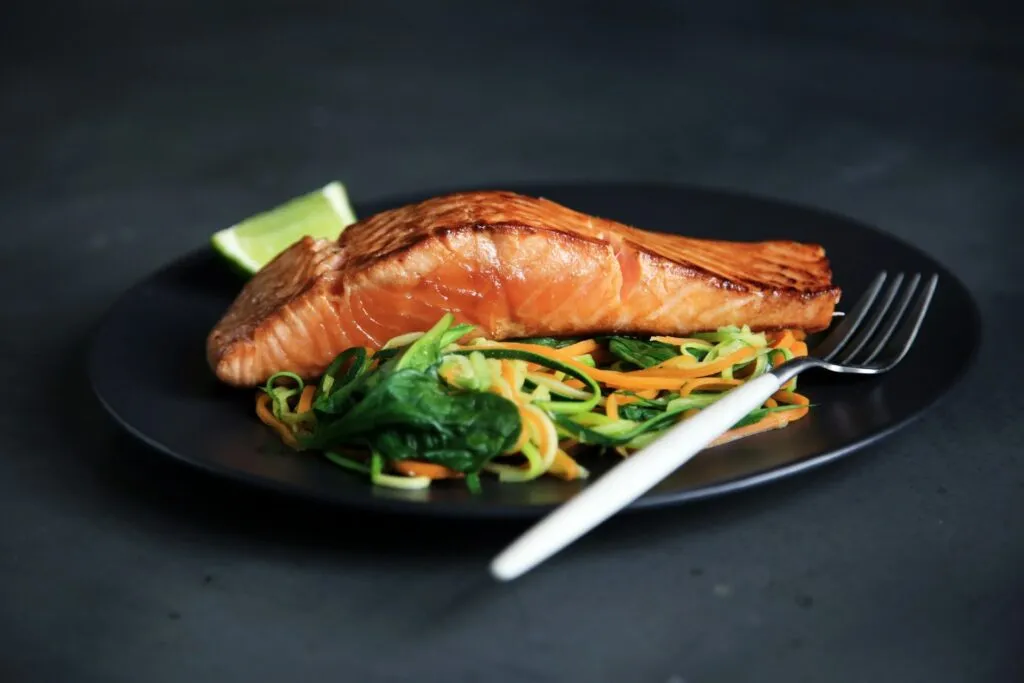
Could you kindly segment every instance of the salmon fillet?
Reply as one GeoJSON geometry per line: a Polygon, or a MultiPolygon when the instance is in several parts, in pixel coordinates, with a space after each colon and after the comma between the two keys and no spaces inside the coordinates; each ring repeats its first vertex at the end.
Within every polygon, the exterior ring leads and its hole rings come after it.
{"type": "Polygon", "coordinates": [[[207,358],[218,379],[235,386],[257,386],[275,372],[289,370],[309,379],[318,376],[339,352],[356,345],[377,348],[396,335],[429,329],[446,311],[477,327],[477,334],[495,339],[531,336],[574,336],[604,333],[680,335],[746,323],[756,330],[799,328],[810,332],[827,328],[839,297],[823,247],[787,241],[747,243],[706,240],[645,231],[569,209],[551,201],[500,191],[456,193],[376,214],[350,226],[337,241],[302,238],[254,275],[207,338],[207,358]]]}

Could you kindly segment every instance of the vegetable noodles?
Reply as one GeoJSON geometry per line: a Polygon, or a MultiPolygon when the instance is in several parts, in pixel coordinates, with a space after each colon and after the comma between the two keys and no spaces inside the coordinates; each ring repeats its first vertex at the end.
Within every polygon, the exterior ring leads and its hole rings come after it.
{"type": "MultiPolygon", "coordinates": [[[[434,480],[460,479],[473,491],[479,491],[481,473],[494,475],[502,482],[526,482],[547,475],[566,480],[586,479],[588,472],[575,458],[589,446],[624,457],[657,439],[669,427],[698,413],[734,388],[807,351],[802,331],[755,333],[747,327],[726,327],[684,338],[605,336],[583,339],[541,338],[501,341],[468,337],[475,327],[455,323],[449,313],[427,332],[407,334],[390,340],[377,352],[357,346],[340,353],[316,383],[308,383],[292,372],[277,373],[257,392],[256,415],[295,450],[318,452],[337,465],[366,475],[376,485],[408,489],[428,488],[434,480]]],[[[711,446],[784,426],[807,415],[810,405],[793,380],[738,422],[711,446]]]]}

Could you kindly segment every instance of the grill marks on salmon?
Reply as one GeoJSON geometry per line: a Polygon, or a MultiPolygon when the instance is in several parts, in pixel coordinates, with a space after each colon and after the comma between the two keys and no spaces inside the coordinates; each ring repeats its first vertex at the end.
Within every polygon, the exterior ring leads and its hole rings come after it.
{"type": "Polygon", "coordinates": [[[604,333],[682,335],[745,323],[755,330],[798,328],[811,332],[827,328],[841,291],[831,283],[831,269],[822,246],[786,241],[743,243],[699,239],[649,232],[569,209],[551,201],[505,192],[473,192],[448,195],[377,214],[350,226],[337,241],[304,238],[280,254],[249,281],[207,338],[207,355],[214,372],[224,383],[249,387],[263,382],[272,374],[286,369],[311,379],[320,374],[337,354],[354,345],[377,348],[394,336],[431,327],[447,310],[459,321],[478,325],[476,334],[494,339],[530,336],[578,336],[604,333]]]}

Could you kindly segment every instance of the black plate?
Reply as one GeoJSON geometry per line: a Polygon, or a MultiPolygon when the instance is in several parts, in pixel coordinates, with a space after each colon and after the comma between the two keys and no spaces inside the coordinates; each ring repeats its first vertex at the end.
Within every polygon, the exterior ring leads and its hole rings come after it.
{"type": "MultiPolygon", "coordinates": [[[[817,406],[808,417],[783,430],[760,435],[706,451],[632,505],[636,508],[680,503],[749,487],[800,472],[853,452],[901,428],[950,390],[966,369],[978,344],[980,319],[968,291],[955,276],[919,250],[862,224],[823,212],[747,196],[692,188],[642,185],[587,185],[512,188],[528,194],[544,196],[580,210],[653,230],[679,231],[692,236],[745,240],[783,238],[824,244],[832,261],[835,282],[845,290],[842,304],[851,305],[879,270],[938,273],[941,279],[933,304],[914,349],[898,368],[884,377],[864,379],[813,371],[801,377],[801,389],[817,406]],[[947,336],[956,329],[957,350],[951,354],[947,336]]],[[[173,263],[127,292],[101,322],[89,359],[89,372],[96,393],[109,412],[130,432],[163,453],[216,474],[327,502],[418,513],[469,516],[536,516],[569,499],[585,483],[567,483],[548,478],[526,484],[502,484],[486,478],[483,495],[471,496],[461,484],[445,482],[421,493],[374,488],[363,478],[338,468],[317,455],[288,453],[253,414],[254,392],[228,389],[215,381],[204,360],[204,338],[240,288],[241,281],[210,249],[202,249],[173,263]]],[[[362,216],[430,196],[425,194],[355,208],[362,216]]],[[[616,458],[610,455],[585,461],[597,475],[616,458]]]]}

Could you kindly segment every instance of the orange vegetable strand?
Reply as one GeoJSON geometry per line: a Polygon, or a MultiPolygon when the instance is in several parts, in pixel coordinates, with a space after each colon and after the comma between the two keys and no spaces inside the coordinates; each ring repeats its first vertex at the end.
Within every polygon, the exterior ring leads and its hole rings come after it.
{"type": "Polygon", "coordinates": [[[716,377],[709,377],[705,378],[698,378],[687,381],[679,390],[680,396],[686,396],[696,389],[711,390],[726,390],[738,386],[743,383],[741,380],[732,380],[716,377]]]}
{"type": "Polygon", "coordinates": [[[441,465],[436,464],[410,460],[397,460],[391,462],[391,467],[397,472],[404,475],[412,477],[421,476],[434,480],[456,478],[461,478],[465,475],[461,473],[441,465]]]}
{"type": "Polygon", "coordinates": [[[771,346],[776,349],[789,349],[794,342],[796,341],[794,336],[789,329],[783,331],[779,337],[771,346]]]}
{"type": "Polygon", "coordinates": [[[557,477],[567,481],[572,481],[578,479],[582,474],[581,469],[577,462],[560,447],[556,452],[555,459],[547,472],[557,477]]]}
{"type": "Polygon", "coordinates": [[[293,433],[289,427],[275,417],[270,409],[271,397],[265,393],[260,393],[257,398],[256,407],[257,414],[261,421],[275,430],[286,444],[291,447],[297,447],[297,441],[293,433]]]}
{"type": "Polygon", "coordinates": [[[607,397],[605,408],[606,406],[606,414],[611,420],[619,420],[618,405],[618,399],[617,394],[613,393],[607,397]]]}
{"type": "Polygon", "coordinates": [[[597,341],[592,339],[588,339],[576,343],[556,350],[559,355],[567,357],[573,357],[588,354],[592,354],[601,348],[597,341]]]}
{"type": "Polygon", "coordinates": [[[315,387],[312,385],[307,385],[303,390],[296,408],[296,412],[300,414],[305,413],[310,411],[312,407],[312,401],[315,391],[315,387]]]}

